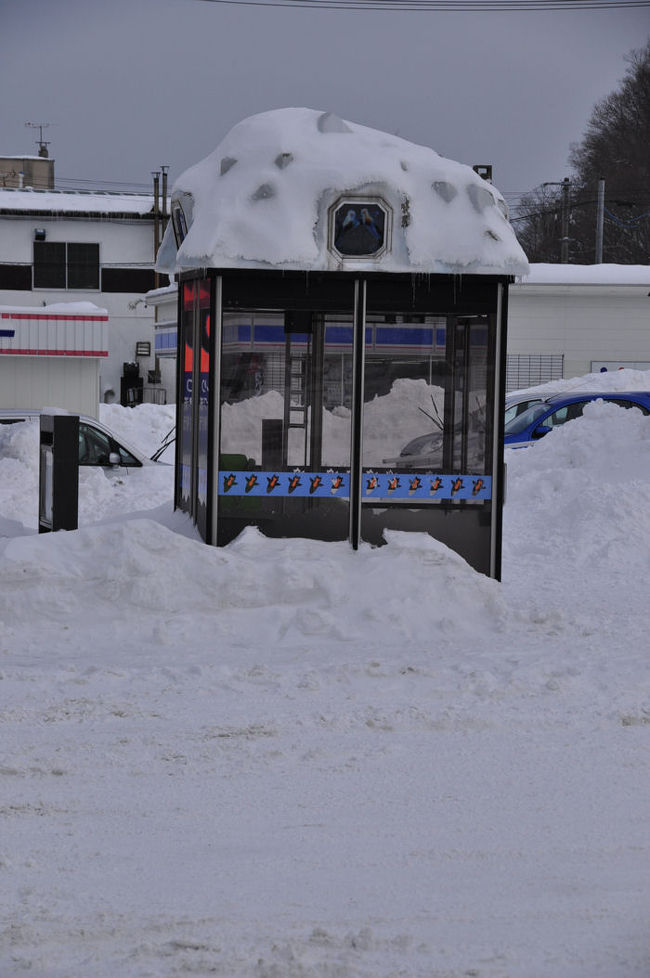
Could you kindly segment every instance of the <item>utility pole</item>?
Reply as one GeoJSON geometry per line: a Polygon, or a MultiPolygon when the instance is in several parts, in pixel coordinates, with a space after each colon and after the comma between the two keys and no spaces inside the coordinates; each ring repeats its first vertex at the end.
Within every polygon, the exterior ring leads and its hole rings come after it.
{"type": "Polygon", "coordinates": [[[562,226],[561,249],[561,263],[568,263],[569,251],[569,192],[570,182],[568,177],[562,181],[562,226]]]}
{"type": "Polygon", "coordinates": [[[568,263],[569,257],[569,213],[570,203],[569,199],[570,181],[568,177],[559,182],[546,182],[542,184],[543,187],[552,186],[562,186],[561,213],[560,263],[568,263]]]}
{"type": "Polygon", "coordinates": [[[604,212],[605,190],[605,181],[602,177],[598,182],[597,214],[596,231],[595,260],[595,264],[602,264],[603,248],[604,212]]]}

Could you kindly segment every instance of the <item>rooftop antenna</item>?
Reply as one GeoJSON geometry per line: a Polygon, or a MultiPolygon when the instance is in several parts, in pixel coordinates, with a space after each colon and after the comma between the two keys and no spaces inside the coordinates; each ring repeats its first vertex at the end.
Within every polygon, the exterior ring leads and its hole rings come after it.
{"type": "Polygon", "coordinates": [[[49,154],[47,148],[51,143],[43,140],[43,130],[49,127],[50,123],[36,123],[26,122],[24,126],[39,130],[39,137],[38,141],[39,147],[39,157],[48,158],[49,154]]]}

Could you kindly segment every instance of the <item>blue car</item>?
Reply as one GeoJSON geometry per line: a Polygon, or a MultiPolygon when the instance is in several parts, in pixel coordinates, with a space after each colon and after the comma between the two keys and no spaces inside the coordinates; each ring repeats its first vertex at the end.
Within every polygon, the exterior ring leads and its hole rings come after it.
{"type": "Polygon", "coordinates": [[[554,428],[581,416],[585,405],[592,401],[601,399],[625,408],[636,408],[646,415],[650,415],[650,391],[614,392],[574,392],[570,394],[558,394],[543,398],[506,423],[504,430],[504,445],[508,447],[521,448],[533,443],[541,438],[554,428]]]}

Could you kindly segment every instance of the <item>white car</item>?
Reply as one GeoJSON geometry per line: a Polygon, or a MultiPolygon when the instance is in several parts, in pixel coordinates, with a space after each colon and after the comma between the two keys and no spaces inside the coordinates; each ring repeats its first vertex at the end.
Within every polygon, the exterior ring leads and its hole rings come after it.
{"type": "MultiPolygon", "coordinates": [[[[104,425],[95,419],[84,415],[79,415],[79,466],[101,466],[108,472],[124,467],[135,468],[151,465],[163,464],[145,456],[137,449],[118,438],[104,425]]],[[[8,425],[28,421],[40,422],[40,416],[54,413],[44,410],[0,409],[0,425],[8,425]]]]}

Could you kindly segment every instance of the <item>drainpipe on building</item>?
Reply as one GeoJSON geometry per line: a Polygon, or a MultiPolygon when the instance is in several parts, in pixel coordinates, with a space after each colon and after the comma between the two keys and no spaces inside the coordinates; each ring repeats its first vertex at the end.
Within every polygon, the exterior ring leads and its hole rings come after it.
{"type": "MultiPolygon", "coordinates": [[[[159,199],[160,171],[152,171],[153,181],[154,202],[153,211],[154,233],[154,263],[159,249],[160,242],[159,231],[159,214],[160,210],[159,199]]],[[[154,274],[154,287],[159,288],[159,275],[156,271],[154,274]]]]}
{"type": "Polygon", "coordinates": [[[161,242],[166,229],[167,217],[167,204],[168,182],[168,175],[169,165],[161,165],[162,175],[161,214],[161,225],[160,240],[161,242]]]}

